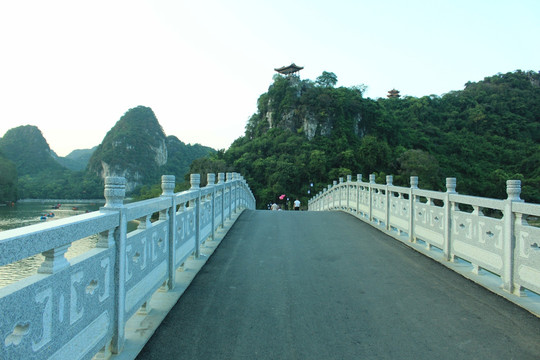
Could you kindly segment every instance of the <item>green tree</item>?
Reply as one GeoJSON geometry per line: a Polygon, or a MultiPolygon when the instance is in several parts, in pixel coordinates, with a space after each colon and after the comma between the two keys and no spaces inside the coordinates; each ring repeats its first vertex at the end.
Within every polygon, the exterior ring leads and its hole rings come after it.
{"type": "Polygon", "coordinates": [[[357,157],[361,165],[362,173],[367,176],[375,172],[386,171],[389,167],[391,151],[386,141],[377,139],[375,136],[367,135],[362,140],[360,146],[357,151],[357,157]]]}
{"type": "Polygon", "coordinates": [[[435,157],[424,151],[411,149],[404,152],[397,160],[400,167],[399,174],[402,178],[400,182],[404,183],[412,176],[418,176],[419,180],[419,186],[422,188],[434,190],[441,190],[441,183],[442,181],[440,177],[439,164],[435,157]]]}
{"type": "Polygon", "coordinates": [[[337,84],[338,80],[336,73],[324,71],[323,72],[316,80],[316,83],[320,86],[328,88],[332,88],[337,84]]]}
{"type": "Polygon", "coordinates": [[[17,173],[15,164],[0,154],[0,202],[2,203],[9,202],[17,200],[17,173]]]}

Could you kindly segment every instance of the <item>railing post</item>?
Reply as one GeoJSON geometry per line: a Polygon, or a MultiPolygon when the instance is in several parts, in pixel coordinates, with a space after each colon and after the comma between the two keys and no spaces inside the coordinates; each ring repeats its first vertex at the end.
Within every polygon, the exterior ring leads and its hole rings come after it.
{"type": "Polygon", "coordinates": [[[201,202],[200,181],[200,174],[191,174],[190,176],[191,190],[196,191],[197,195],[196,196],[194,212],[195,220],[195,255],[194,253],[195,258],[200,258],[200,206],[201,202]]]}
{"type": "Polygon", "coordinates": [[[360,207],[361,189],[362,175],[363,174],[357,174],[357,182],[356,205],[356,212],[357,216],[361,215],[360,207]]]}
{"type": "Polygon", "coordinates": [[[241,185],[242,193],[241,191],[242,197],[242,207],[244,208],[248,208],[248,202],[247,187],[247,183],[243,176],[241,178],[241,185]]]}
{"type": "Polygon", "coordinates": [[[176,260],[176,253],[175,248],[177,240],[176,221],[176,199],[174,195],[175,181],[175,175],[163,175],[161,179],[161,184],[162,192],[161,197],[167,197],[171,199],[171,204],[167,211],[168,229],[169,238],[168,245],[169,256],[168,261],[168,281],[167,285],[168,289],[173,289],[175,284],[176,266],[175,268],[176,260]]]}
{"type": "Polygon", "coordinates": [[[208,173],[207,176],[207,186],[211,186],[212,187],[211,198],[211,226],[212,230],[211,235],[211,241],[215,240],[215,232],[216,228],[215,223],[215,218],[216,214],[215,207],[215,198],[216,194],[215,183],[216,175],[213,173],[208,173]]]}
{"type": "Polygon", "coordinates": [[[125,195],[126,179],[122,177],[105,177],[105,183],[104,196],[106,200],[104,207],[99,211],[114,211],[119,213],[119,225],[114,233],[115,251],[114,280],[115,297],[114,302],[113,330],[113,334],[111,342],[111,352],[116,354],[121,352],[123,348],[125,340],[125,285],[126,253],[127,220],[123,208],[123,202],[125,195]]]}
{"type": "Polygon", "coordinates": [[[373,208],[373,189],[372,184],[375,184],[375,174],[370,174],[369,177],[369,221],[372,222],[373,220],[372,212],[373,208]]]}
{"type": "Polygon", "coordinates": [[[246,181],[243,176],[240,176],[240,180],[241,196],[241,208],[246,208],[248,207],[247,202],[248,202],[246,186],[246,181]]]}
{"type": "Polygon", "coordinates": [[[232,174],[231,172],[227,172],[226,175],[226,181],[225,185],[227,186],[228,184],[228,205],[229,209],[228,214],[228,219],[230,220],[232,216],[232,174]]]}
{"type": "Polygon", "coordinates": [[[446,186],[447,190],[445,194],[444,205],[444,211],[445,215],[444,224],[444,242],[443,251],[445,260],[450,261],[452,257],[451,254],[451,244],[452,210],[450,199],[450,194],[456,194],[456,178],[446,178],[446,186]]]}
{"type": "Polygon", "coordinates": [[[234,208],[234,213],[237,213],[239,206],[239,182],[240,182],[238,173],[233,173],[233,177],[234,183],[233,181],[235,199],[234,208]]]}
{"type": "Polygon", "coordinates": [[[343,179],[343,177],[339,177],[339,185],[338,189],[339,193],[339,198],[338,207],[341,211],[343,206],[342,204],[343,190],[344,177],[343,179]]]}
{"type": "Polygon", "coordinates": [[[415,238],[413,234],[414,233],[414,229],[415,201],[416,203],[415,195],[413,194],[415,189],[418,189],[418,177],[416,176],[411,176],[410,178],[409,201],[409,241],[414,243],[415,239],[415,238]]]}
{"type": "Polygon", "coordinates": [[[515,237],[514,233],[515,223],[515,216],[512,207],[513,202],[524,202],[520,199],[521,187],[521,180],[509,180],[506,182],[507,186],[506,191],[508,196],[505,201],[504,216],[503,214],[504,223],[503,246],[503,270],[502,277],[504,290],[519,296],[521,295],[521,287],[514,284],[514,259],[515,237]]]}
{"type": "Polygon", "coordinates": [[[220,225],[222,229],[224,226],[225,204],[225,173],[218,173],[218,186],[220,186],[221,196],[221,223],[220,225]]]}
{"type": "Polygon", "coordinates": [[[393,176],[391,175],[387,175],[386,178],[386,189],[385,193],[386,197],[386,206],[385,217],[386,215],[385,225],[387,230],[390,230],[390,218],[391,198],[391,192],[388,188],[393,185],[393,176]]]}
{"type": "Polygon", "coordinates": [[[347,189],[347,193],[346,206],[347,212],[350,212],[350,190],[352,178],[352,175],[347,175],[347,184],[346,182],[347,189]]]}
{"type": "Polygon", "coordinates": [[[332,186],[333,185],[328,185],[327,188],[327,210],[331,210],[330,204],[330,200],[334,201],[333,200],[332,191],[331,192],[332,186]]]}
{"type": "Polygon", "coordinates": [[[340,195],[337,184],[338,184],[336,180],[334,180],[332,186],[332,194],[333,192],[332,199],[332,208],[335,209],[336,209],[336,195],[338,198],[337,206],[339,206],[340,195]]]}

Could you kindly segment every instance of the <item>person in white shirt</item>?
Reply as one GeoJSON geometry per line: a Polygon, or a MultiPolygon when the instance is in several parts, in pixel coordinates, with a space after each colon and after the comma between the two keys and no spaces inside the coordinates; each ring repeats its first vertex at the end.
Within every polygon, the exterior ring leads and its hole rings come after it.
{"type": "Polygon", "coordinates": [[[294,209],[295,211],[299,211],[300,209],[301,202],[297,199],[294,202],[294,209]]]}

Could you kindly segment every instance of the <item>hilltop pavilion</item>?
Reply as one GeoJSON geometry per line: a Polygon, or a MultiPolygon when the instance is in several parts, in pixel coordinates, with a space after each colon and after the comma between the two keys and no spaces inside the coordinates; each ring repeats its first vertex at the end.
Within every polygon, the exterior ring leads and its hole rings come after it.
{"type": "Polygon", "coordinates": [[[394,89],[393,89],[389,91],[388,90],[388,94],[387,97],[390,98],[398,98],[402,95],[400,95],[398,90],[394,89]]]}
{"type": "Polygon", "coordinates": [[[275,68],[274,70],[279,73],[284,75],[289,76],[294,75],[304,68],[304,67],[297,66],[295,63],[292,63],[292,64],[288,66],[284,66],[279,68],[275,68]]]}

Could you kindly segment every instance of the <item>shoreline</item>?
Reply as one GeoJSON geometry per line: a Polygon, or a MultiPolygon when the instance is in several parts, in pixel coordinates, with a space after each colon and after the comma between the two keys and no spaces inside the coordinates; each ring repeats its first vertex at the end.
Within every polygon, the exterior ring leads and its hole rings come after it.
{"type": "Polygon", "coordinates": [[[59,204],[57,203],[64,204],[73,204],[75,203],[80,204],[105,203],[105,199],[21,199],[16,202],[17,203],[44,203],[59,204]]]}

